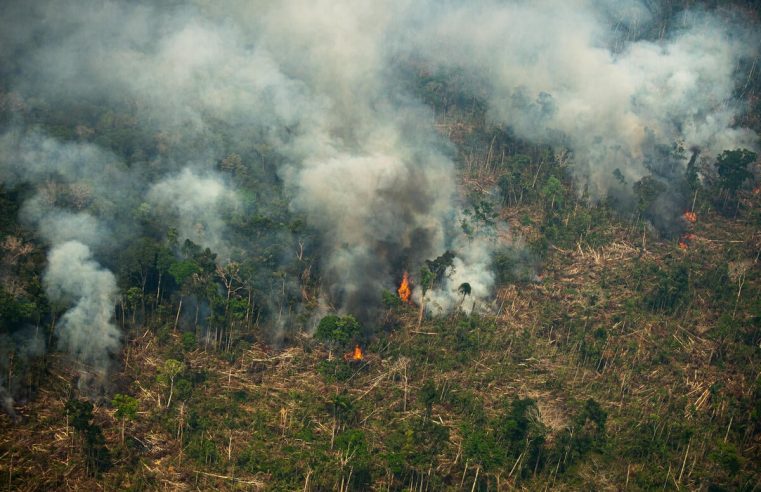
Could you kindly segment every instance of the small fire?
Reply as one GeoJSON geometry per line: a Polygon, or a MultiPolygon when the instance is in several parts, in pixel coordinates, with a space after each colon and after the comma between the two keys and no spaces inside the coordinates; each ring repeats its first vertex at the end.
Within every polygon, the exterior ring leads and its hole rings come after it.
{"type": "Polygon", "coordinates": [[[683,217],[687,222],[691,223],[695,223],[697,220],[697,216],[695,212],[690,211],[686,211],[685,213],[684,211],[683,217]]]}
{"type": "Polygon", "coordinates": [[[353,352],[352,359],[356,361],[360,361],[364,359],[364,355],[360,346],[356,344],[353,352]]]}
{"type": "Polygon", "coordinates": [[[408,274],[405,270],[403,277],[400,287],[398,289],[398,294],[400,298],[403,302],[409,302],[410,294],[411,296],[411,291],[409,285],[409,279],[408,274]]]}
{"type": "Polygon", "coordinates": [[[695,239],[697,235],[690,233],[686,233],[688,234],[681,235],[683,236],[679,239],[678,246],[680,249],[685,250],[689,248],[689,242],[695,239]]]}

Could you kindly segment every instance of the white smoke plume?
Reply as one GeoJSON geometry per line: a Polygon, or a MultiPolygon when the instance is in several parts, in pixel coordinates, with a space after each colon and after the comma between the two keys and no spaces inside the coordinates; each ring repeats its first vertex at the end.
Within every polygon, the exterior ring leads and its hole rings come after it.
{"type": "Polygon", "coordinates": [[[60,346],[100,375],[105,375],[110,362],[110,357],[117,353],[120,347],[120,332],[113,322],[115,305],[117,300],[117,288],[114,275],[100,266],[92,257],[90,249],[85,245],[76,241],[69,241],[53,247],[48,258],[48,266],[43,279],[46,292],[52,302],[72,306],[62,316],[57,325],[60,346]]]}
{"type": "MultiPolygon", "coordinates": [[[[492,308],[485,301],[491,297],[494,288],[495,278],[492,268],[492,255],[496,245],[494,237],[478,236],[472,239],[461,237],[453,244],[456,255],[451,266],[444,277],[441,285],[436,286],[432,291],[426,293],[425,306],[427,312],[436,315],[443,314],[457,310],[470,314],[475,307],[479,312],[487,312],[492,308]]],[[[413,293],[414,298],[420,303],[422,292],[421,288],[416,288],[413,293]]]]}
{"type": "Polygon", "coordinates": [[[210,248],[225,258],[229,258],[230,252],[224,237],[227,226],[223,218],[236,209],[237,197],[222,181],[219,177],[214,175],[200,176],[186,167],[180,174],[169,176],[152,185],[146,195],[148,202],[155,208],[158,215],[166,217],[168,223],[176,224],[180,237],[189,239],[194,242],[210,248]]]}

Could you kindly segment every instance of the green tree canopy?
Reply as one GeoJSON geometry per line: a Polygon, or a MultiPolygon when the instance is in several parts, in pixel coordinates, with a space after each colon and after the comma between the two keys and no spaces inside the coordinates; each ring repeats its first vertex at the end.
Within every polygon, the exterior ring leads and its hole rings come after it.
{"type": "Polygon", "coordinates": [[[747,169],[748,165],[756,160],[757,154],[746,149],[738,149],[734,150],[728,150],[719,155],[715,164],[720,178],[720,186],[733,194],[742,186],[745,181],[753,177],[752,173],[747,169]]]}
{"type": "Polygon", "coordinates": [[[116,410],[116,416],[121,419],[133,420],[137,417],[138,404],[138,400],[135,398],[128,395],[118,393],[114,395],[111,403],[116,410]]]}
{"type": "Polygon", "coordinates": [[[318,340],[325,342],[331,342],[340,345],[345,345],[360,332],[361,326],[357,320],[352,315],[340,316],[331,314],[322,318],[315,333],[314,337],[318,340]]]}
{"type": "Polygon", "coordinates": [[[186,279],[195,273],[200,273],[201,270],[198,264],[194,260],[186,259],[172,263],[168,270],[178,285],[182,285],[186,279]]]}
{"type": "Polygon", "coordinates": [[[549,208],[554,209],[556,205],[561,210],[563,206],[563,187],[561,181],[554,176],[550,176],[541,190],[541,194],[545,201],[550,201],[549,208]]]}

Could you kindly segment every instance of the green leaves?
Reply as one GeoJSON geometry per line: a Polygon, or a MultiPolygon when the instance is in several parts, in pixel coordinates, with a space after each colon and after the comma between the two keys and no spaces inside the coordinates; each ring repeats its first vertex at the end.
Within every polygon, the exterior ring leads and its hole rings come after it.
{"type": "Polygon", "coordinates": [[[563,187],[561,181],[554,176],[550,176],[541,190],[540,195],[544,198],[545,202],[550,201],[549,208],[551,210],[557,208],[562,210],[564,201],[563,196],[563,187]]]}
{"type": "Polygon", "coordinates": [[[634,184],[633,188],[638,200],[638,209],[640,213],[646,212],[662,192],[666,191],[666,187],[652,176],[646,176],[634,184]]]}
{"type": "Polygon", "coordinates": [[[132,287],[127,290],[126,295],[127,301],[133,308],[139,304],[143,298],[142,290],[138,287],[132,287]]]}
{"type": "Polygon", "coordinates": [[[582,426],[588,421],[594,422],[599,433],[604,433],[607,419],[607,412],[603,410],[599,403],[592,399],[588,399],[585,403],[584,407],[577,419],[580,426],[582,426]]]}
{"type": "Polygon", "coordinates": [[[421,269],[421,280],[424,286],[429,284],[431,280],[436,283],[441,282],[446,274],[448,269],[452,267],[455,255],[452,251],[444,251],[446,252],[433,260],[425,260],[425,267],[433,275],[433,279],[430,280],[424,277],[424,273],[421,269]]]}
{"type": "Polygon", "coordinates": [[[647,307],[656,312],[661,311],[671,314],[678,312],[688,301],[690,293],[689,271],[686,265],[675,263],[668,269],[660,269],[656,271],[656,286],[645,296],[645,303],[647,307]]]}
{"type": "Polygon", "coordinates": [[[524,439],[541,436],[546,432],[538,417],[538,411],[534,400],[529,398],[521,399],[519,398],[511,402],[508,410],[497,420],[497,430],[498,440],[512,448],[516,448],[524,439]]]}
{"type": "Polygon", "coordinates": [[[488,201],[482,200],[473,205],[473,209],[465,209],[462,213],[466,216],[461,221],[461,226],[464,233],[468,238],[472,238],[480,232],[489,235],[493,235],[496,224],[496,220],[499,215],[494,209],[493,204],[488,201]]]}
{"type": "Polygon", "coordinates": [[[420,391],[418,396],[420,401],[426,409],[426,416],[430,416],[432,409],[433,404],[436,400],[438,395],[438,391],[436,386],[433,381],[427,380],[423,385],[420,391]]]}
{"type": "Polygon", "coordinates": [[[435,279],[434,273],[430,270],[428,266],[424,266],[420,269],[419,276],[420,280],[420,284],[423,290],[423,295],[432,287],[435,279]]]}
{"type": "Polygon", "coordinates": [[[185,365],[181,362],[177,360],[173,359],[167,359],[164,364],[161,371],[160,376],[171,380],[172,379],[185,370],[185,365]]]}
{"type": "Polygon", "coordinates": [[[742,459],[738,453],[737,448],[731,443],[727,443],[719,442],[715,450],[710,453],[708,457],[721,466],[724,470],[733,475],[738,473],[742,465],[742,459]]]}
{"type": "Polygon", "coordinates": [[[201,273],[201,268],[194,260],[186,259],[172,263],[168,270],[179,286],[188,278],[195,273],[201,273]]]}
{"type": "Polygon", "coordinates": [[[65,406],[65,410],[69,417],[69,422],[74,429],[81,432],[86,430],[93,418],[93,406],[89,402],[76,399],[70,399],[65,406]]]}
{"type": "Polygon", "coordinates": [[[469,425],[464,425],[462,431],[464,438],[462,446],[463,455],[470,463],[480,465],[485,471],[490,472],[495,471],[505,463],[505,455],[504,451],[496,442],[494,433],[490,432],[481,427],[469,425]]]}
{"type": "Polygon", "coordinates": [[[105,440],[101,427],[93,422],[93,406],[90,402],[74,399],[70,399],[66,404],[65,409],[70,423],[82,438],[82,444],[86,462],[88,473],[94,476],[110,467],[111,463],[109,452],[105,445],[105,440]]]}
{"type": "Polygon", "coordinates": [[[733,194],[740,188],[745,181],[752,178],[753,174],[747,169],[748,165],[756,160],[757,154],[746,149],[738,149],[734,150],[728,150],[719,155],[715,164],[720,178],[720,186],[733,194]]]}
{"type": "Polygon", "coordinates": [[[116,408],[116,416],[121,419],[133,420],[137,417],[138,404],[138,400],[132,396],[116,393],[110,403],[116,408]]]}
{"type": "Polygon", "coordinates": [[[361,326],[357,320],[351,315],[342,316],[332,315],[326,315],[320,322],[314,336],[318,340],[325,342],[332,342],[341,345],[347,344],[351,340],[360,332],[361,326]]]}
{"type": "Polygon", "coordinates": [[[5,290],[1,285],[0,288],[0,328],[10,329],[12,325],[21,323],[23,320],[31,318],[37,311],[38,307],[36,303],[25,299],[22,297],[16,298],[5,290]]]}

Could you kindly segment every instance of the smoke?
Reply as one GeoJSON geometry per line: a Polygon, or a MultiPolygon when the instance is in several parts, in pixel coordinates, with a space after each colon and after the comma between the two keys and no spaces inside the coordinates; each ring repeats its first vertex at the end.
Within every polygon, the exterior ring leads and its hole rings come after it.
{"type": "Polygon", "coordinates": [[[224,217],[233,213],[238,202],[235,194],[224,184],[219,176],[212,175],[200,176],[186,167],[180,174],[169,176],[152,185],[147,193],[148,203],[156,208],[156,213],[164,222],[175,224],[181,237],[210,248],[224,258],[229,258],[231,253],[225,240],[227,226],[224,217]]]}
{"type": "Polygon", "coordinates": [[[430,62],[443,67],[463,67],[474,81],[478,81],[488,104],[488,115],[493,124],[509,126],[517,135],[529,141],[566,147],[574,153],[570,168],[580,189],[596,200],[614,194],[632,197],[632,184],[651,174],[664,185],[663,199],[669,201],[656,216],[662,230],[667,230],[681,211],[682,200],[674,196],[690,156],[685,153],[675,157],[654,149],[700,148],[706,156],[716,157],[723,149],[740,147],[757,148],[757,135],[749,129],[734,127],[742,111],[742,102],[734,99],[736,69],[742,59],[757,56],[758,31],[734,18],[698,10],[683,11],[673,18],[658,11],[657,3],[584,1],[568,2],[500,2],[484,1],[427,11],[421,28],[412,34],[411,41],[430,62]],[[657,38],[646,36],[658,18],[673,25],[661,29],[657,38]],[[626,187],[613,176],[617,169],[625,179],[626,187]]]}
{"type": "Polygon", "coordinates": [[[19,419],[19,418],[15,411],[14,406],[14,401],[12,397],[4,387],[0,384],[0,406],[11,418],[16,423],[19,419]]]}
{"type": "MultiPolygon", "coordinates": [[[[460,236],[454,244],[456,254],[451,266],[445,274],[441,284],[426,295],[425,306],[427,312],[436,315],[459,310],[470,314],[475,307],[482,312],[491,309],[490,305],[484,301],[491,297],[495,281],[495,276],[492,270],[492,254],[495,250],[496,246],[495,238],[484,236],[478,236],[470,240],[460,236]]],[[[413,294],[416,301],[421,302],[422,292],[420,288],[416,288],[413,294]]]]}
{"type": "Polygon", "coordinates": [[[59,345],[79,360],[93,369],[101,376],[105,376],[111,357],[117,353],[120,347],[120,332],[113,322],[114,312],[118,292],[114,275],[100,266],[92,257],[90,249],[85,245],[76,241],[68,241],[54,247],[48,255],[48,266],[43,279],[47,295],[52,302],[73,306],[64,313],[57,325],[59,345]]]}
{"type": "Polygon", "coordinates": [[[77,288],[49,288],[73,304],[63,344],[84,360],[106,360],[118,345],[105,306],[117,296],[107,279],[118,251],[141,233],[164,239],[158,224],[218,254],[218,261],[258,260],[260,284],[273,286],[272,271],[283,275],[280,299],[272,299],[271,311],[282,312],[287,299],[299,295],[302,253],[315,261],[323,298],[318,301],[372,322],[383,289],[392,289],[405,269],[413,270],[450,249],[457,253],[450,278],[429,295],[439,311],[468,307],[458,286],[469,283],[473,300],[488,300],[495,282],[489,266],[495,243],[484,238],[465,239],[457,218],[468,201],[457,193],[455,148],[435,127],[436,115],[415,90],[419,71],[460,74],[458,91],[485,102],[488,121],[530,142],[566,148],[572,157],[568,164],[581,192],[596,200],[615,195],[624,205],[636,203],[634,184],[650,174],[664,187],[651,218],[664,232],[673,228],[684,199],[682,180],[688,157],[677,149],[701,148],[701,156],[716,156],[723,148],[755,147],[757,135],[734,125],[743,108],[733,97],[736,69],[742,60],[756,55],[758,36],[751,27],[727,14],[692,9],[665,16],[656,2],[584,0],[561,3],[546,1],[392,2],[304,0],[205,3],[88,1],[38,2],[5,2],[0,17],[0,71],[4,95],[0,157],[0,178],[5,183],[27,183],[31,190],[21,215],[51,247],[47,278],[54,279],[53,260],[72,253],[81,275],[77,288]],[[85,349],[76,320],[80,314],[97,315],[104,343],[85,349]],[[307,223],[306,232],[287,227],[301,218],[307,223]]]}
{"type": "Polygon", "coordinates": [[[29,380],[31,373],[30,369],[45,352],[45,341],[39,327],[26,326],[12,333],[0,333],[0,370],[3,374],[3,384],[0,384],[0,406],[14,421],[18,421],[19,418],[14,409],[14,395],[23,399],[30,397],[33,390],[33,382],[29,380]]]}

